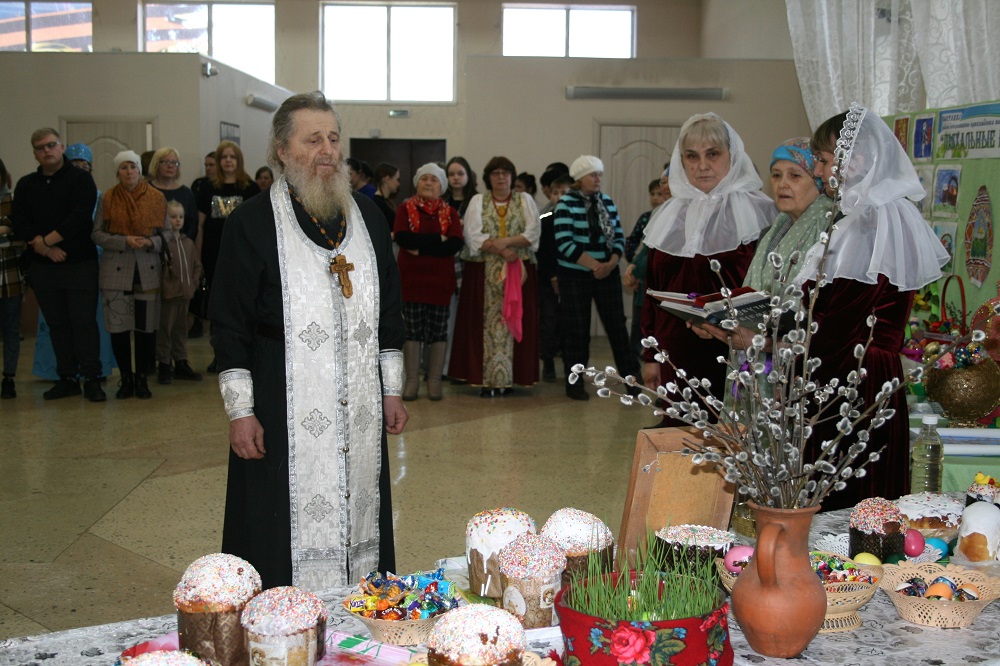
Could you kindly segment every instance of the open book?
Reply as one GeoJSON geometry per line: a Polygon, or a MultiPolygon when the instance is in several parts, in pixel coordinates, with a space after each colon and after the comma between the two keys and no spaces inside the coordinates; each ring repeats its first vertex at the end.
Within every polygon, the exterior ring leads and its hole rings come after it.
{"type": "MultiPolygon", "coordinates": [[[[723,320],[731,318],[725,299],[720,293],[700,295],[658,291],[648,289],[647,295],[659,301],[659,306],[674,315],[693,323],[705,322],[718,327],[723,320]]],[[[766,293],[756,291],[749,287],[740,287],[732,290],[730,299],[732,307],[735,309],[737,322],[742,326],[756,330],[757,326],[770,311],[770,296],[766,293]]]]}

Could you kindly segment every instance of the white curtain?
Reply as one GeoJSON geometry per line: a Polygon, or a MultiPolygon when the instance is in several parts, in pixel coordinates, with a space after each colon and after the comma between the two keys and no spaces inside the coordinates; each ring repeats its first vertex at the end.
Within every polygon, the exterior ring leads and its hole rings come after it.
{"type": "Polygon", "coordinates": [[[913,0],[912,5],[913,21],[918,37],[921,69],[927,92],[926,108],[953,106],[1000,99],[1000,45],[997,41],[1000,30],[1000,3],[995,0],[913,0]]]}
{"type": "Polygon", "coordinates": [[[858,101],[881,116],[1000,99],[1000,2],[996,0],[785,0],[797,72],[809,121],[813,128],[828,117],[846,109],[851,101],[858,101]]]}

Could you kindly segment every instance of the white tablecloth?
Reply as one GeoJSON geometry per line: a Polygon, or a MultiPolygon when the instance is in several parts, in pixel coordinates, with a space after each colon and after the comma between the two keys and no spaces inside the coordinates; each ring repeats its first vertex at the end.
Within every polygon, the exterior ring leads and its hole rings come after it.
{"type": "MultiPolygon", "coordinates": [[[[880,590],[861,611],[864,626],[852,632],[818,635],[800,657],[793,661],[762,657],[751,650],[730,613],[731,640],[735,654],[735,663],[741,666],[762,665],[815,664],[849,666],[948,666],[960,664],[1000,665],[1000,602],[986,608],[971,626],[961,629],[939,629],[907,623],[900,619],[886,594],[880,590]]],[[[131,646],[176,630],[175,616],[163,616],[0,641],[0,664],[21,666],[32,665],[45,666],[113,664],[121,652],[131,646]]],[[[331,590],[320,595],[330,608],[329,629],[362,634],[367,633],[363,625],[339,605],[350,590],[331,590]]],[[[848,510],[816,515],[814,519],[810,542],[814,543],[821,535],[847,532],[848,510]]],[[[544,655],[552,646],[553,640],[529,640],[529,649],[544,655]]]]}

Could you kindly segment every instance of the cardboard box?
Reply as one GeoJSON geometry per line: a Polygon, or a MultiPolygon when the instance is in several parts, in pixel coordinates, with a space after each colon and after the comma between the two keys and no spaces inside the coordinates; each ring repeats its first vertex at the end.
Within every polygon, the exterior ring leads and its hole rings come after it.
{"type": "Polygon", "coordinates": [[[647,527],[654,531],[668,525],[690,524],[705,525],[724,530],[728,530],[736,488],[725,481],[723,474],[711,465],[693,465],[689,456],[683,456],[679,450],[690,446],[689,442],[704,442],[700,431],[693,428],[641,429],[638,434],[632,469],[618,543],[619,550],[634,551],[639,541],[644,539],[647,527]]]}

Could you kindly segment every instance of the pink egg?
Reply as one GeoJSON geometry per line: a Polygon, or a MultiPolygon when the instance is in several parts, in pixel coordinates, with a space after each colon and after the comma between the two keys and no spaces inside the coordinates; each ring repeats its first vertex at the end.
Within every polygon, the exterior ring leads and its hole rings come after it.
{"type": "Polygon", "coordinates": [[[743,545],[735,545],[725,554],[724,563],[728,571],[735,574],[739,574],[742,570],[744,565],[752,556],[754,552],[754,547],[743,545]]]}
{"type": "Polygon", "coordinates": [[[906,531],[904,539],[904,552],[907,556],[914,557],[923,553],[925,546],[925,540],[921,532],[911,528],[906,531]]]}

